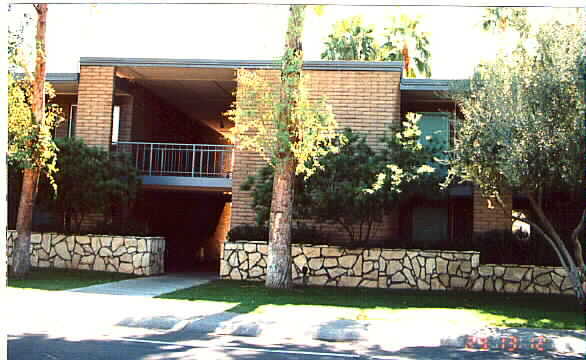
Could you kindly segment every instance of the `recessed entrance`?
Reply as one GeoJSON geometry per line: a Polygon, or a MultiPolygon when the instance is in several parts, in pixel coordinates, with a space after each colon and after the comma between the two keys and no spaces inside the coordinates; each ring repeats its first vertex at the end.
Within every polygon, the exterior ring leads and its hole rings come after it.
{"type": "Polygon", "coordinates": [[[151,190],[143,192],[137,207],[138,216],[146,221],[152,234],[166,237],[165,272],[192,272],[197,271],[218,272],[221,245],[229,228],[231,203],[223,193],[208,192],[151,190]]]}

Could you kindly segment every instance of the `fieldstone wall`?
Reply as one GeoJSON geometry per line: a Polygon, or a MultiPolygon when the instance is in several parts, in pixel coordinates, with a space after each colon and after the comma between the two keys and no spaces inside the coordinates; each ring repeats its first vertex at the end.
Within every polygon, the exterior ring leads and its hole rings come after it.
{"type": "Polygon", "coordinates": [[[473,290],[479,291],[517,293],[567,294],[573,294],[572,285],[565,269],[561,267],[548,267],[524,265],[506,265],[484,264],[479,266],[478,271],[478,276],[475,280],[473,286],[473,290]]]}
{"type": "MultiPolygon", "coordinates": [[[[480,253],[472,251],[433,251],[394,249],[348,249],[336,246],[292,244],[293,263],[292,274],[294,283],[301,284],[343,287],[361,287],[430,290],[459,290],[526,293],[572,293],[569,281],[562,269],[511,265],[479,265],[480,253]]],[[[263,281],[266,273],[268,244],[261,242],[240,242],[225,242],[221,261],[220,274],[223,279],[263,281]]]]}
{"type": "MultiPolygon", "coordinates": [[[[86,270],[118,272],[139,275],[156,275],[164,272],[165,239],[161,237],[141,237],[96,235],[70,236],[54,233],[32,233],[31,238],[31,265],[35,267],[75,269],[86,270]]],[[[8,264],[12,263],[13,242],[17,235],[16,231],[10,229],[7,233],[7,248],[8,264]]]]}

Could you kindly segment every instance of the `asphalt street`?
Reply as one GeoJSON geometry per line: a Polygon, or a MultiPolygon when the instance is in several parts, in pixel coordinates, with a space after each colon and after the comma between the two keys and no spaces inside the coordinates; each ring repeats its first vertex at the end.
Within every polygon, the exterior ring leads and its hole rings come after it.
{"type": "Polygon", "coordinates": [[[316,341],[309,343],[273,343],[252,338],[221,336],[186,340],[185,334],[166,334],[136,337],[112,337],[108,336],[83,339],[74,335],[36,333],[34,334],[10,335],[8,340],[8,359],[13,360],[21,359],[34,360],[69,360],[82,359],[92,360],[113,359],[127,360],[140,359],[146,360],[173,359],[216,359],[220,360],[237,359],[257,359],[261,360],[276,359],[308,360],[319,359],[333,360],[354,359],[430,359],[469,359],[473,360],[506,359],[553,359],[576,360],[584,357],[577,355],[531,352],[512,352],[472,350],[444,346],[434,347],[413,347],[391,350],[365,344],[351,343],[333,343],[316,341]]]}

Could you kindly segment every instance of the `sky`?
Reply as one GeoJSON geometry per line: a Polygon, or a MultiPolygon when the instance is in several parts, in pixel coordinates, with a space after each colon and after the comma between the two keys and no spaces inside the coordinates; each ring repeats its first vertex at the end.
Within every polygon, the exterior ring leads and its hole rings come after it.
{"type": "MultiPolygon", "coordinates": [[[[282,55],[288,12],[288,7],[283,5],[212,5],[196,4],[166,5],[160,4],[140,5],[136,4],[92,5],[50,4],[49,9],[47,32],[48,72],[79,72],[79,57],[226,59],[238,60],[255,59],[272,60],[282,55]]],[[[306,60],[318,60],[323,49],[323,44],[335,21],[354,15],[362,15],[366,24],[371,24],[382,33],[390,16],[403,13],[421,17],[421,30],[430,32],[432,78],[442,79],[465,78],[471,75],[475,65],[482,61],[494,58],[500,49],[512,45],[512,37],[483,32],[480,25],[484,9],[480,8],[448,7],[384,7],[326,6],[322,15],[317,15],[311,8],[307,11],[303,43],[306,60]]],[[[541,23],[553,18],[568,22],[576,22],[576,9],[537,8],[528,10],[530,19],[533,23],[541,23]]],[[[20,21],[23,10],[32,13],[32,5],[14,5],[9,15],[10,25],[20,21]]],[[[30,30],[29,38],[35,36],[30,30]]]]}

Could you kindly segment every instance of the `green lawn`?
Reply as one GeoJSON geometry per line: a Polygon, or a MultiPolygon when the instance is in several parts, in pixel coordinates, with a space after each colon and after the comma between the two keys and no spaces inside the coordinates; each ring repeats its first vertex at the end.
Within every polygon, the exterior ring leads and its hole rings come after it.
{"type": "Polygon", "coordinates": [[[225,302],[234,305],[229,311],[241,313],[280,313],[296,310],[331,312],[339,319],[388,320],[413,323],[418,322],[430,325],[431,322],[476,324],[488,326],[545,328],[556,329],[584,329],[584,320],[582,308],[573,296],[545,295],[513,295],[481,293],[404,291],[373,289],[302,287],[286,290],[265,288],[262,283],[223,280],[162,295],[160,298],[199,301],[225,302]]]}
{"type": "Polygon", "coordinates": [[[138,277],[134,275],[108,272],[75,270],[59,269],[44,269],[34,268],[25,279],[19,280],[14,279],[9,276],[8,283],[9,287],[38,289],[45,290],[64,290],[71,289],[132,278],[138,277]]]}

